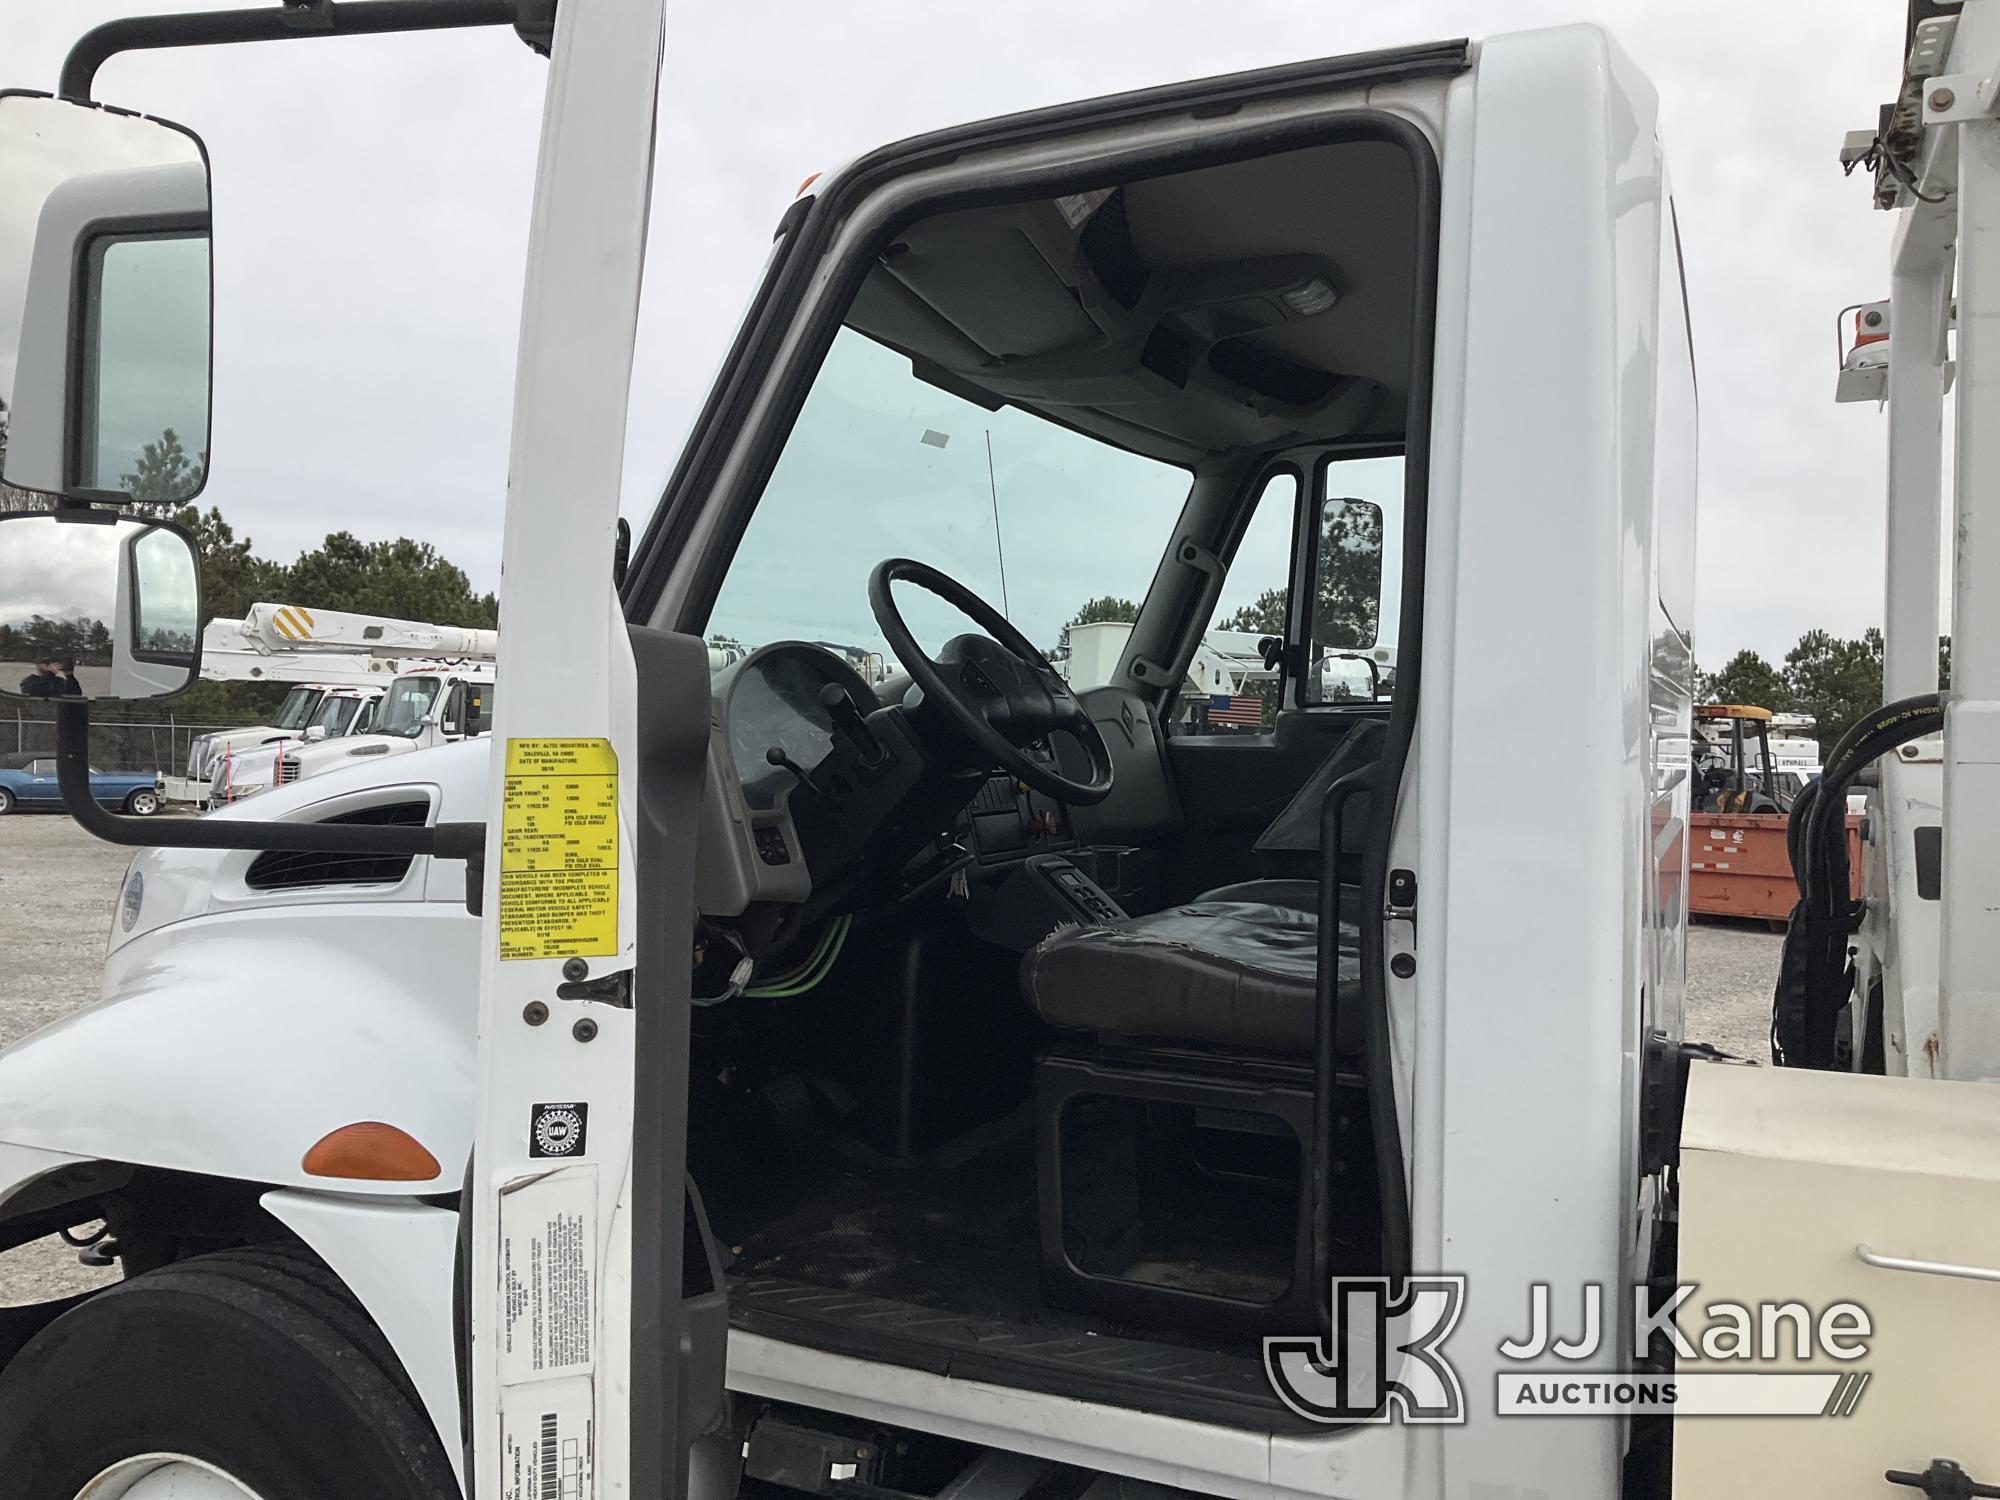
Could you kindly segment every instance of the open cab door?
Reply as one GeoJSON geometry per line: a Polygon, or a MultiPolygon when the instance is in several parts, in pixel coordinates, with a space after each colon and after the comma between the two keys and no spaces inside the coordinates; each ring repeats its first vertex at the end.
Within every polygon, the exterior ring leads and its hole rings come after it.
{"type": "Polygon", "coordinates": [[[562,6],[553,38],[522,318],[500,608],[502,629],[484,865],[477,1135],[468,1177],[471,1490],[488,1497],[684,1494],[690,1441],[720,1418],[724,1328],[719,1269],[684,1168],[694,832],[706,750],[707,651],[699,640],[625,625],[611,593],[624,432],[651,178],[662,19],[658,5],[562,6]]]}
{"type": "Polygon", "coordinates": [[[688,1159],[730,1260],[731,1376],[747,1473],[794,1484],[778,1454],[835,1450],[838,1426],[761,1438],[760,1397],[1000,1444],[981,1412],[1007,1387],[1022,1451],[1055,1452],[1081,1401],[1101,1409],[1095,1461],[1128,1474],[1228,1473],[1278,1433],[1321,1437],[1355,1421],[1289,1409],[1263,1368],[1263,1336],[1323,1332],[1330,1275],[1409,1273],[1409,1204],[1388,1030],[1383,912],[1398,785],[1414,732],[1439,185],[1436,145],[1468,47],[1452,42],[1157,89],[954,129],[882,150],[814,185],[783,219],[775,258],[634,560],[623,593],[633,627],[707,638],[718,662],[691,950],[697,955],[688,1159]],[[1257,567],[1278,590],[1273,706],[1314,725],[1315,754],[1258,761],[1296,772],[1254,799],[1262,826],[1290,801],[1307,829],[1286,851],[1293,880],[1241,881],[1244,921],[1282,926],[1301,961],[1270,993],[1288,1020],[1254,1034],[1218,1017],[1143,1013],[1178,982],[1148,973],[1069,984],[1050,941],[1128,918],[1167,921],[1228,880],[1195,869],[1174,813],[1141,829],[1133,808],[1175,805],[1162,745],[1189,729],[1190,661],[1257,567]],[[1235,1151],[1231,1193],[1192,1210],[1215,1234],[1172,1250],[1151,1207],[1095,1220],[1086,1182],[1122,1152],[1154,1160],[1143,1119],[1172,1116],[1196,1152],[1235,1151]],[[1106,682],[1063,681],[1070,611],[1111,594],[1132,601],[1131,635],[1106,682]],[[1383,460],[1370,557],[1331,570],[1348,457],[1383,460]],[[1401,664],[1392,690],[1326,693],[1309,665],[1374,647],[1401,664]],[[1281,544],[1250,559],[1248,516],[1275,473],[1294,476],[1281,544]],[[1181,1420],[1193,1446],[1163,1459],[1145,1423],[1181,1420]],[[900,1372],[877,1394],[854,1361],[900,1372]]]}

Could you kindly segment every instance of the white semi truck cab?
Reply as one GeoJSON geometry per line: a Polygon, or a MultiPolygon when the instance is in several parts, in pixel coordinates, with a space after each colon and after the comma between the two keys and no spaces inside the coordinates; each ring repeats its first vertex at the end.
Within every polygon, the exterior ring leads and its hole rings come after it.
{"type": "MultiPolygon", "coordinates": [[[[90,701],[60,707],[66,801],[92,832],[133,845],[99,1005],[0,1054],[0,1224],[15,1242],[98,1224],[126,1279],[84,1300],[16,1312],[0,1385],[0,1465],[15,1493],[529,1497],[1220,1495],[1246,1500],[1786,1493],[1879,1495],[1891,1469],[1931,1488],[1998,1473],[1990,1384],[1926,1375],[1918,1333],[1895,1346],[1902,1395],[1864,1403],[1844,1367],[1780,1357],[1710,1382],[1668,1333],[1687,1254],[1747,1299],[1908,1271],[2000,1152],[1922,1157],[1948,1124],[1996,1139],[1980,1089],[1898,1112],[1894,1080],[1700,1066],[1683,1034],[1697,431],[1691,327],[1654,89],[1603,31],[1582,26],[1323,59],[965,125],[888,147],[814,182],[781,217],[774,254],[687,447],[628,557],[616,517],[664,30],[656,6],[487,4],[417,5],[426,25],[510,23],[550,58],[504,520],[505,694],[488,735],[345,763],[196,822],[134,830],[76,788],[90,701]],[[1182,734],[1171,710],[1226,585],[1281,600],[1268,731],[1182,734]],[[1100,682],[1074,692],[1048,662],[1065,621],[1094,599],[1131,600],[1137,619],[1100,682]],[[1867,1147],[1865,1203],[1907,1205],[1888,1271],[1809,1219],[1867,1147]],[[1561,798],[1522,796],[1517,768],[1555,739],[1576,749],[1561,798]],[[1346,651],[1394,664],[1367,696],[1331,691],[1321,663],[1346,651]],[[1572,691],[1520,714],[1518,641],[1572,691]],[[1845,1423],[1715,1421],[1686,1411],[1796,1410],[1802,1400],[1845,1423]],[[1785,1119],[1848,1121],[1800,1147],[1785,1119]]],[[[125,47],[310,37],[291,8],[101,28],[73,56],[60,98],[0,96],[0,144],[28,180],[76,172],[41,142],[139,132],[155,151],[195,149],[174,126],[85,106],[97,62],[125,47]]],[[[46,441],[5,476],[60,496],[60,510],[0,527],[0,546],[51,552],[78,525],[130,526],[46,441]]],[[[315,15],[328,34],[418,25],[410,5],[354,2],[315,15]]],[[[1999,0],[1966,0],[1959,46],[1983,58],[1999,0]]],[[[1807,1011],[1840,916],[1810,911],[1807,1011]]],[[[77,433],[91,412],[44,389],[43,420],[77,433]]],[[[1960,321],[1959,402],[1983,400],[1960,321]]],[[[156,297],[207,298],[167,266],[156,297]]],[[[1861,751],[1829,757],[1832,798],[1861,751]]]]}

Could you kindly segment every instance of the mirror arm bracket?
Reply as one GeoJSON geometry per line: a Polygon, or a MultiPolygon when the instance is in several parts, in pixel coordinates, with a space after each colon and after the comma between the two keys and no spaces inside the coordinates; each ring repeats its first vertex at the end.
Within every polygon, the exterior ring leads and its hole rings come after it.
{"type": "Polygon", "coordinates": [[[89,103],[97,69],[109,59],[123,52],[334,35],[378,34],[495,25],[515,26],[532,47],[547,28],[546,4],[528,0],[283,0],[278,4],[257,8],[131,17],[110,21],[88,31],[75,43],[63,63],[58,92],[63,98],[89,103]]]}
{"type": "Polygon", "coordinates": [[[100,840],[123,846],[335,853],[357,855],[425,855],[483,866],[486,826],[483,822],[449,822],[423,827],[227,819],[182,820],[119,815],[98,804],[90,792],[88,701],[64,699],[56,701],[56,751],[58,784],[64,806],[77,823],[100,840]]]}

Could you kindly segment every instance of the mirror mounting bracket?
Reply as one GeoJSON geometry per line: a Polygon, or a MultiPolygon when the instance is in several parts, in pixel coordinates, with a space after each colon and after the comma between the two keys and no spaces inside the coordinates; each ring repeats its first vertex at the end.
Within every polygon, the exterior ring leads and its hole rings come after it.
{"type": "Polygon", "coordinates": [[[497,25],[513,27],[530,47],[545,53],[553,23],[554,0],[302,0],[282,0],[268,7],[130,17],[109,21],[85,33],[73,46],[62,67],[58,92],[64,98],[89,103],[97,69],[113,56],[132,51],[341,35],[380,34],[497,25]]]}
{"type": "Polygon", "coordinates": [[[87,700],[63,699],[56,702],[56,750],[58,785],[65,808],[77,823],[100,840],[126,846],[336,853],[358,855],[420,855],[468,861],[476,869],[483,863],[486,829],[484,822],[448,822],[424,827],[226,819],[171,820],[115,814],[97,803],[91,794],[88,746],[89,710],[87,700]]]}

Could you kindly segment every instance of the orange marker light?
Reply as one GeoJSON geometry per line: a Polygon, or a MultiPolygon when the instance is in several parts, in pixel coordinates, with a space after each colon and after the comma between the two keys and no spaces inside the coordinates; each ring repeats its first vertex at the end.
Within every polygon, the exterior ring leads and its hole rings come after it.
{"type": "Polygon", "coordinates": [[[1865,309],[1856,312],[1854,348],[1885,341],[1890,337],[1887,316],[1878,309],[1865,309]]]}
{"type": "Polygon", "coordinates": [[[795,193],[795,198],[802,196],[817,182],[822,174],[816,171],[804,179],[795,193]]]}
{"type": "Polygon", "coordinates": [[[321,1177],[375,1181],[426,1182],[435,1179],[441,1170],[437,1161],[427,1149],[405,1131],[383,1122],[367,1121],[345,1125],[325,1135],[304,1154],[301,1167],[305,1173],[321,1177]]]}

